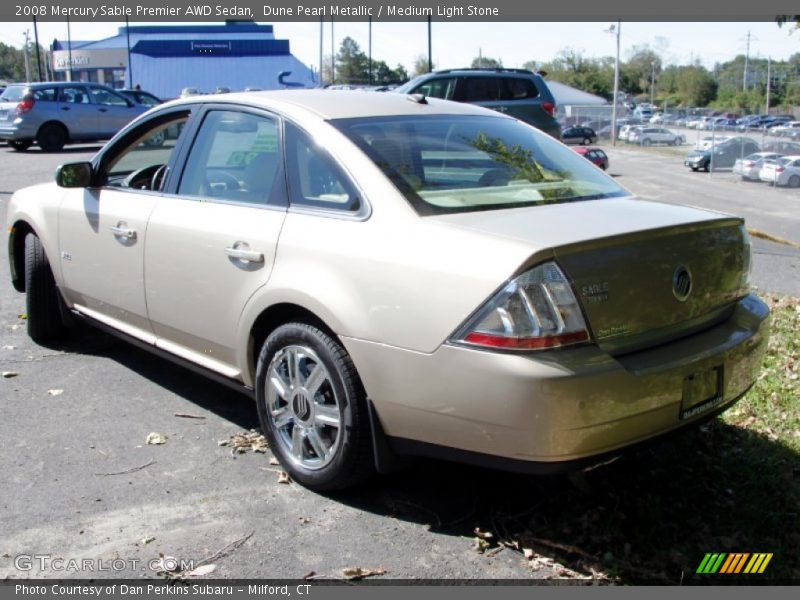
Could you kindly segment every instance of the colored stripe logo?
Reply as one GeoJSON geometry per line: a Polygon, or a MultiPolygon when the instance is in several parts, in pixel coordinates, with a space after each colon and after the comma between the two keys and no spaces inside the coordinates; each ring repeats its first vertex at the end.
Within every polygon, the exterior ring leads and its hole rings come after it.
{"type": "Polygon", "coordinates": [[[763,573],[773,556],[773,553],[706,553],[696,571],[699,574],[738,574],[742,573],[747,574],[763,573]]]}

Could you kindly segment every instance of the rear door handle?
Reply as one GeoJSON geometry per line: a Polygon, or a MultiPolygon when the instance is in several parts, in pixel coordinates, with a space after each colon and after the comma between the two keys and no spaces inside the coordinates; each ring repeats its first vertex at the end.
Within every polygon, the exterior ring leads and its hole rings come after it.
{"type": "Polygon", "coordinates": [[[128,228],[119,226],[113,226],[109,228],[115,236],[122,237],[126,239],[136,239],[136,230],[128,228]]]}
{"type": "Polygon", "coordinates": [[[99,112],[107,112],[108,109],[106,108],[101,108],[97,110],[99,110],[99,112]]]}
{"type": "Polygon", "coordinates": [[[70,109],[70,107],[64,106],[63,105],[60,109],[60,110],[65,111],[69,111],[70,109]]]}
{"type": "Polygon", "coordinates": [[[228,257],[255,263],[260,263],[264,262],[264,257],[263,253],[246,249],[235,245],[225,248],[225,253],[228,257]]]}

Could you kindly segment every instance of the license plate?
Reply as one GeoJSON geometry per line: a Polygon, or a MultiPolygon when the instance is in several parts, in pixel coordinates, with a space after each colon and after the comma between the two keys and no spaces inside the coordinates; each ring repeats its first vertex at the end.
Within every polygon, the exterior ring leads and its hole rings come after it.
{"type": "Polygon", "coordinates": [[[8,118],[9,111],[6,109],[2,109],[4,110],[0,110],[0,120],[7,120],[8,118]]]}
{"type": "Polygon", "coordinates": [[[710,369],[694,373],[685,377],[683,381],[682,398],[680,418],[685,419],[690,418],[711,410],[723,402],[723,370],[721,365],[710,369]]]}

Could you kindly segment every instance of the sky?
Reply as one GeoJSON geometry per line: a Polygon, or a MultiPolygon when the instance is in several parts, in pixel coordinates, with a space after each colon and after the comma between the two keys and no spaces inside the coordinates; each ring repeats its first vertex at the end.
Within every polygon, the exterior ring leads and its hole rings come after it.
{"type": "MultiPolygon", "coordinates": [[[[432,53],[435,67],[441,69],[468,66],[477,54],[500,59],[505,67],[520,67],[529,59],[541,63],[551,61],[561,49],[570,48],[580,51],[587,57],[613,56],[615,52],[615,36],[607,32],[611,22],[534,23],[496,23],[432,22],[432,53]]],[[[745,53],[747,34],[751,36],[750,57],[785,59],[800,50],[800,31],[791,34],[792,27],[779,28],[774,22],[704,22],[670,23],[623,22],[621,32],[621,60],[626,60],[634,46],[649,45],[660,53],[666,64],[685,64],[697,59],[709,69],[717,62],[724,62],[745,53]]],[[[421,55],[427,56],[427,23],[377,22],[372,27],[373,59],[386,61],[391,68],[401,63],[410,70],[416,58],[421,55]]],[[[307,65],[319,68],[319,23],[274,22],[275,34],[278,39],[289,39],[292,53],[307,65]]],[[[72,21],[71,30],[73,40],[95,40],[113,36],[124,23],[93,23],[72,21]]],[[[335,22],[333,35],[336,51],[345,36],[352,37],[366,53],[368,42],[368,23],[335,22]]],[[[0,22],[0,42],[21,47],[26,29],[33,35],[32,23],[16,23],[0,22]]],[[[67,39],[66,23],[38,23],[40,44],[47,47],[54,38],[67,39]]],[[[325,22],[323,37],[323,54],[331,54],[331,23],[325,22]]]]}

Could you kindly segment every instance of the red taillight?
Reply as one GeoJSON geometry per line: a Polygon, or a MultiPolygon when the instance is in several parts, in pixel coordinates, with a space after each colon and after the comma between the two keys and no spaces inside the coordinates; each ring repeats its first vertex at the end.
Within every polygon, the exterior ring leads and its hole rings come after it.
{"type": "Polygon", "coordinates": [[[785,170],[784,167],[778,167],[775,169],[777,173],[778,171],[779,173],[784,171],[785,170]]]}
{"type": "Polygon", "coordinates": [[[537,349],[553,348],[585,341],[589,339],[587,331],[579,331],[560,335],[540,337],[522,337],[510,338],[502,336],[473,332],[468,334],[464,339],[465,342],[483,346],[508,349],[530,350],[537,349]]]}
{"type": "Polygon", "coordinates": [[[752,161],[744,161],[744,166],[748,167],[752,167],[754,164],[754,162],[752,161]]]}
{"type": "Polygon", "coordinates": [[[26,97],[21,101],[19,102],[16,108],[16,113],[21,114],[29,111],[33,108],[35,104],[35,100],[31,97],[26,97]]]}
{"type": "Polygon", "coordinates": [[[548,113],[550,116],[554,116],[555,111],[556,107],[554,103],[548,102],[543,102],[541,105],[544,111],[548,113]]]}

